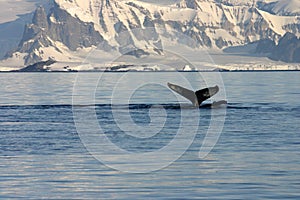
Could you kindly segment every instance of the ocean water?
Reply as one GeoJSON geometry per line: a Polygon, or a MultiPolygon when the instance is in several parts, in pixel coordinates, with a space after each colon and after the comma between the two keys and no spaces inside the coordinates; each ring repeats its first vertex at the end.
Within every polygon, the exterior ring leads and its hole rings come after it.
{"type": "Polygon", "coordinates": [[[300,72],[294,72],[171,73],[146,73],[10,73],[0,74],[0,199],[192,199],[300,199],[300,88],[300,72]],[[228,107],[197,109],[192,108],[188,101],[170,91],[166,86],[167,81],[195,89],[218,84],[222,90],[213,100],[227,99],[228,107]]]}

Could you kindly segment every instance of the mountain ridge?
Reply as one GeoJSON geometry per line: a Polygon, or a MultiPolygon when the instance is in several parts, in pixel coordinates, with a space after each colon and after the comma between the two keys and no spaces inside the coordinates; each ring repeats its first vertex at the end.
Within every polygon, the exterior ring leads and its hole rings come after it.
{"type": "MultiPolygon", "coordinates": [[[[201,47],[222,49],[226,47],[245,44],[263,39],[269,39],[277,43],[286,32],[291,32],[298,36],[300,32],[300,16],[278,16],[252,6],[225,4],[217,1],[191,0],[193,1],[182,0],[170,6],[158,6],[148,3],[136,1],[94,0],[85,1],[79,0],[55,0],[48,14],[43,7],[38,7],[30,24],[25,26],[23,37],[15,51],[7,56],[6,60],[18,60],[19,65],[27,65],[46,60],[50,58],[56,60],[79,62],[81,58],[72,55],[79,49],[89,48],[95,46],[105,51],[114,51],[139,57],[150,53],[163,54],[163,49],[160,37],[176,38],[175,32],[181,33],[194,40],[196,44],[186,44],[195,48],[201,47]],[[164,33],[159,33],[158,29],[162,29],[164,33]]],[[[182,41],[174,41],[179,43],[182,41]]]]}

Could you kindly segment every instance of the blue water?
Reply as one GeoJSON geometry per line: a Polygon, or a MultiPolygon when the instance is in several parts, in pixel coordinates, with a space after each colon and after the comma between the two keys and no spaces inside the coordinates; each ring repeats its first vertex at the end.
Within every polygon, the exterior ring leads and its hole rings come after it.
{"type": "MultiPolygon", "coordinates": [[[[31,199],[248,199],[300,199],[300,193],[300,88],[300,72],[249,72],[247,73],[220,73],[221,78],[224,82],[223,94],[216,97],[216,101],[225,98],[229,101],[228,106],[215,109],[194,109],[189,106],[189,102],[173,93],[161,84],[169,81],[174,83],[184,77],[194,89],[204,87],[204,79],[211,85],[216,80],[220,85],[219,74],[209,73],[182,73],[178,79],[173,73],[130,73],[130,82],[123,73],[106,73],[101,77],[96,73],[71,74],[67,73],[34,73],[22,74],[18,73],[0,74],[0,199],[16,198],[31,199]],[[112,163],[101,160],[83,140],[84,134],[96,131],[92,124],[95,119],[105,136],[114,144],[132,155],[146,155],[163,149],[175,140],[179,141],[169,154],[154,154],[150,163],[142,156],[134,163],[129,163],[130,160],[116,152],[105,152],[112,163]],[[213,121],[220,126],[224,123],[217,141],[210,153],[203,158],[199,158],[199,152],[213,121]],[[125,115],[128,110],[131,120],[118,122],[116,118],[125,115]],[[133,92],[128,89],[138,82],[145,83],[133,92]],[[84,77],[84,84],[75,85],[80,77],[84,77]],[[170,156],[179,155],[173,162],[168,163],[170,156]],[[175,137],[179,130],[183,130],[183,137],[175,137]],[[186,150],[181,145],[188,144],[191,136],[191,143],[186,150]],[[94,110],[96,118],[91,115],[90,110],[94,110]],[[153,129],[154,135],[149,135],[153,129]],[[193,130],[196,134],[193,139],[193,130]]],[[[98,145],[101,151],[109,147],[98,145]]]]}

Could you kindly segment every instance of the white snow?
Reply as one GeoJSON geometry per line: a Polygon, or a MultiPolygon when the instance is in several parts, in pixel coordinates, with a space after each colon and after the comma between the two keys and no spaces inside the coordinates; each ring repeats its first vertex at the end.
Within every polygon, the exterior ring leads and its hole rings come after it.
{"type": "MultiPolygon", "coordinates": [[[[93,16],[93,10],[90,9],[89,5],[94,5],[92,4],[95,2],[97,2],[97,0],[87,0],[89,1],[75,0],[70,1],[68,0],[55,0],[55,1],[60,7],[61,8],[65,10],[74,17],[77,18],[77,17],[83,21],[86,22],[94,22],[98,21],[98,18],[94,19],[96,15],[93,16]]],[[[95,8],[97,7],[93,7],[91,6],[91,8],[95,8]]]]}
{"type": "Polygon", "coordinates": [[[288,14],[300,14],[300,0],[277,0],[274,7],[272,9],[273,12],[279,14],[279,15],[288,14]]]}
{"type": "Polygon", "coordinates": [[[298,21],[299,24],[300,22],[300,20],[295,17],[291,16],[283,16],[273,15],[265,11],[258,10],[258,11],[269,24],[271,29],[275,32],[283,36],[284,35],[286,31],[283,28],[284,25],[296,23],[298,21]]]}
{"type": "MultiPolygon", "coordinates": [[[[157,4],[155,1],[148,0],[148,2],[127,0],[123,1],[110,0],[108,5],[105,0],[55,0],[59,5],[73,16],[76,17],[85,22],[93,22],[96,28],[106,40],[109,40],[113,46],[117,45],[113,38],[116,33],[114,25],[120,21],[129,29],[129,22],[138,26],[138,24],[143,24],[144,18],[143,10],[149,11],[152,18],[157,13],[161,13],[163,21],[178,21],[183,23],[187,23],[193,21],[200,24],[213,27],[218,27],[222,23],[224,15],[231,24],[235,25],[234,30],[237,34],[235,38],[230,34],[220,30],[215,30],[216,34],[210,33],[211,38],[219,38],[221,33],[223,39],[226,41],[230,41],[234,44],[242,44],[245,38],[240,35],[238,24],[265,20],[269,25],[272,30],[282,36],[286,31],[282,28],[286,25],[296,23],[300,23],[300,19],[294,16],[280,16],[271,14],[262,10],[256,9],[257,12],[252,12],[249,7],[254,6],[253,1],[229,0],[226,1],[235,5],[233,6],[219,4],[212,0],[208,1],[198,0],[198,6],[196,10],[187,8],[179,8],[175,7],[175,0],[173,6],[169,6],[157,4]],[[107,30],[105,30],[101,27],[99,15],[100,10],[101,10],[104,22],[107,30]],[[142,8],[142,10],[131,5],[129,5],[129,1],[142,8]],[[133,16],[132,11],[137,14],[133,16]],[[136,20],[136,15],[138,18],[138,22],[136,20]]],[[[279,7],[284,7],[284,9],[293,7],[293,12],[299,8],[300,0],[281,0],[277,2],[272,0],[279,7]]],[[[251,35],[250,38],[252,40],[260,39],[258,35],[251,35]]],[[[270,2],[270,0],[266,0],[266,2],[270,2]]]]}
{"type": "Polygon", "coordinates": [[[5,60],[1,60],[0,63],[0,71],[7,71],[16,70],[21,68],[24,67],[24,57],[28,54],[24,53],[21,53],[18,52],[14,53],[12,57],[8,58],[5,60]]]}

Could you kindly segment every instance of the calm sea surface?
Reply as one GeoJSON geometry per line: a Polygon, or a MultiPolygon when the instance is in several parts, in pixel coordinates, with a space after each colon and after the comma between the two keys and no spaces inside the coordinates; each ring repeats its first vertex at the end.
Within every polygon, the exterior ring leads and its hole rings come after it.
{"type": "Polygon", "coordinates": [[[300,199],[300,72],[289,72],[199,73],[147,73],[38,73],[0,73],[0,199],[16,198],[31,199],[300,199]],[[221,91],[213,100],[228,99],[228,106],[215,109],[192,109],[188,101],[171,92],[166,86],[167,81],[196,89],[208,86],[220,85],[221,91]],[[209,153],[201,158],[202,153],[209,153]]]}

